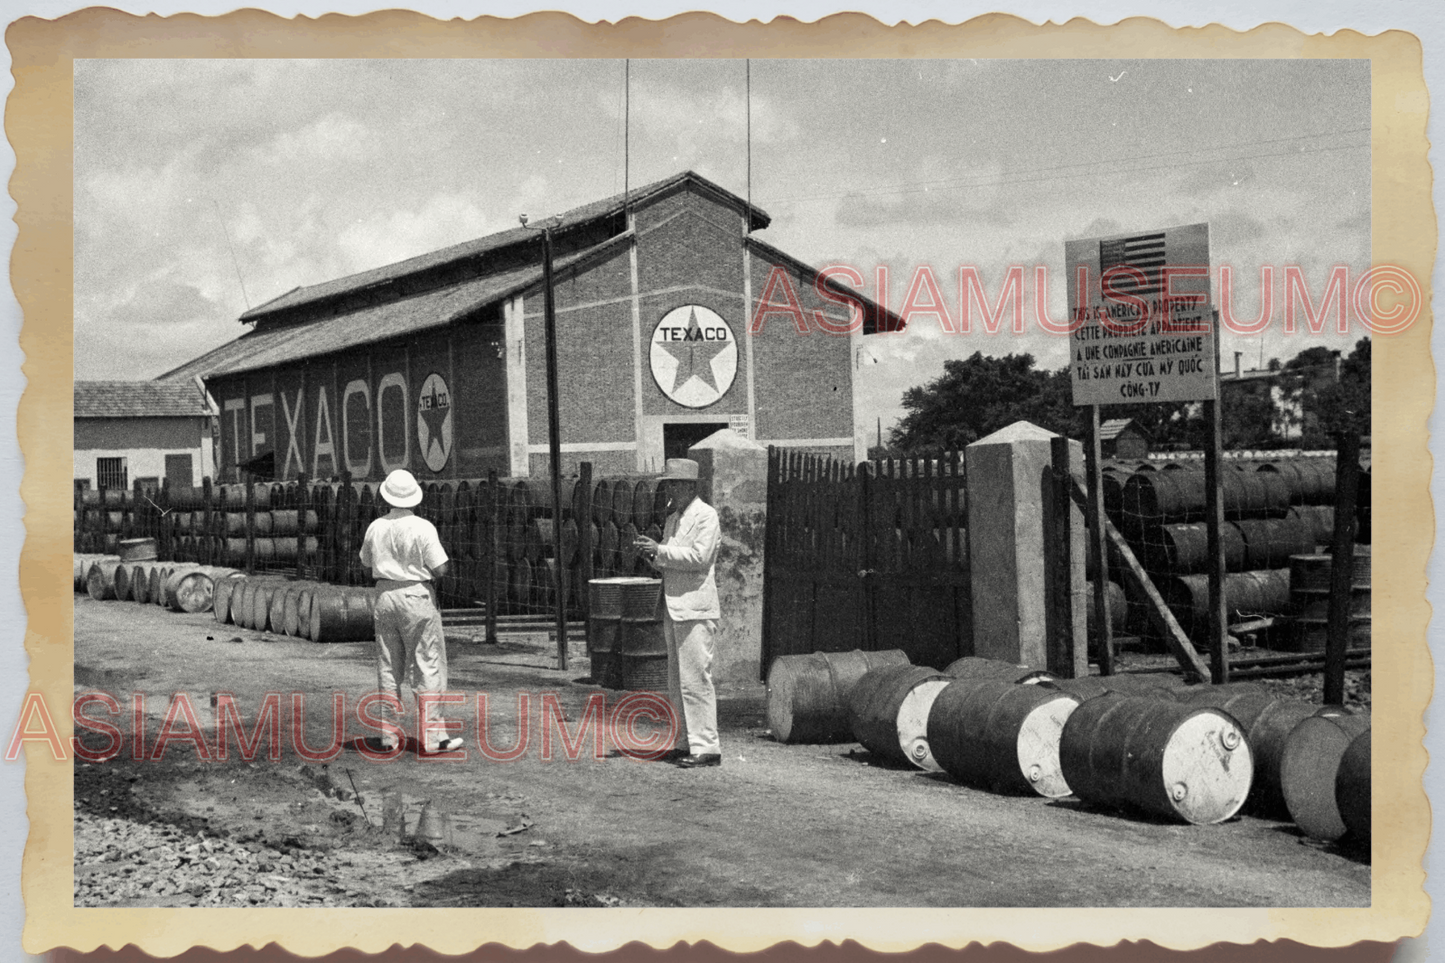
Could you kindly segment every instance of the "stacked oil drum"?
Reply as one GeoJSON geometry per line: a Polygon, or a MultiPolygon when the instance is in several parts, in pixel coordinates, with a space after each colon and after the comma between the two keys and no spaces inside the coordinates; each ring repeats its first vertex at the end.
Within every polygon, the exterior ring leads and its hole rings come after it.
{"type": "MultiPolygon", "coordinates": [[[[1226,571],[1224,590],[1227,618],[1234,623],[1267,616],[1281,621],[1270,637],[1272,648],[1313,648],[1322,636],[1284,623],[1316,615],[1301,612],[1302,589],[1317,585],[1320,564],[1303,573],[1296,558],[1327,552],[1333,536],[1335,463],[1332,458],[1300,456],[1259,462],[1227,459],[1220,482],[1225,521],[1221,533],[1226,571]]],[[[1104,467],[1105,510],[1154,581],[1183,629],[1202,644],[1208,625],[1208,547],[1205,484],[1202,459],[1173,462],[1113,462],[1104,467]]],[[[1125,633],[1152,636],[1142,599],[1126,597],[1125,633]]],[[[1355,602],[1358,631],[1368,642],[1368,574],[1355,602]]],[[[1359,514],[1362,543],[1368,539],[1368,483],[1359,514]]],[[[1125,593],[1110,587],[1116,599],[1125,593]]]]}
{"type": "Polygon", "coordinates": [[[1223,823],[1242,811],[1266,819],[1289,820],[1315,839],[1365,846],[1370,838],[1370,714],[1275,698],[1259,685],[1185,686],[1172,675],[1128,675],[1060,680],[1038,670],[982,658],[962,658],[941,670],[910,664],[901,650],[784,656],[773,661],[768,678],[768,720],[773,738],[787,744],[859,742],[867,752],[865,759],[896,771],[945,773],[962,786],[1026,799],[1076,797],[1089,809],[1125,811],[1200,825],[1223,823]]]}
{"type": "Polygon", "coordinates": [[[73,517],[76,536],[74,547],[75,553],[93,555],[106,554],[117,555],[120,540],[129,534],[131,514],[134,508],[135,491],[123,489],[110,489],[105,491],[87,490],[79,492],[73,511],[73,517]]]}
{"type": "MultiPolygon", "coordinates": [[[[491,598],[501,615],[547,614],[553,611],[564,571],[569,617],[586,618],[584,591],[589,560],[592,578],[656,574],[633,547],[639,533],[661,539],[667,504],[654,475],[598,478],[587,493],[575,478],[562,479],[559,503],[555,505],[547,479],[498,480],[494,488],[486,479],[430,484],[417,513],[431,520],[455,565],[438,586],[445,606],[477,606],[491,598]]],[[[371,485],[359,486],[353,541],[358,547],[368,521],[389,510],[371,485]]],[[[364,581],[366,573],[353,571],[352,581],[364,581]]]]}
{"type": "MultiPolygon", "coordinates": [[[[576,479],[563,479],[560,503],[555,505],[546,479],[503,480],[470,479],[425,484],[426,497],[416,511],[433,522],[454,565],[438,586],[443,607],[472,607],[491,600],[503,616],[552,613],[564,572],[570,618],[586,617],[584,579],[655,574],[634,547],[638,534],[660,539],[666,516],[666,497],[652,474],[600,477],[584,492],[576,479]],[[560,556],[553,538],[561,533],[560,556]]],[[[359,551],[367,525],[388,511],[375,482],[315,482],[302,489],[294,481],[173,488],[157,493],[122,490],[78,493],[75,508],[75,551],[82,554],[115,554],[120,542],[136,534],[156,538],[162,559],[205,566],[248,567],[255,573],[308,577],[342,586],[369,586],[372,574],[360,564],[359,551]]]]}

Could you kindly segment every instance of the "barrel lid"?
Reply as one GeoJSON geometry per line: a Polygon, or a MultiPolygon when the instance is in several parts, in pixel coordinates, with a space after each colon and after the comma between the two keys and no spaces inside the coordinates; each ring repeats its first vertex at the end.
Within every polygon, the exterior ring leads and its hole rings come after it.
{"type": "Polygon", "coordinates": [[[1202,708],[1179,722],[1163,750],[1160,774],[1163,788],[1176,812],[1191,823],[1206,825],[1222,822],[1235,814],[1242,806],[1249,792],[1253,777],[1253,758],[1245,734],[1229,714],[1215,708],[1202,708]]]}
{"type": "Polygon", "coordinates": [[[616,577],[597,578],[589,580],[589,584],[600,585],[623,585],[662,584],[660,579],[637,576],[618,576],[616,577]]]}

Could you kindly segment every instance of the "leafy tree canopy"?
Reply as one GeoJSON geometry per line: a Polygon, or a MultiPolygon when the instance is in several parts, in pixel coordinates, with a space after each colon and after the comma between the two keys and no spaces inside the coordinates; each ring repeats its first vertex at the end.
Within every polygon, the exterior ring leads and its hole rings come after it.
{"type": "MultiPolygon", "coordinates": [[[[908,389],[903,396],[904,418],[889,432],[889,450],[904,453],[960,448],[1022,419],[1054,432],[1081,439],[1086,433],[1087,409],[1073,407],[1068,367],[1053,371],[1037,369],[1033,355],[1025,353],[990,358],[977,351],[969,358],[945,361],[944,374],[925,385],[908,389]]],[[[1370,340],[1365,337],[1341,363],[1339,383],[1334,383],[1335,354],[1327,348],[1313,346],[1284,364],[1272,359],[1268,369],[1277,372],[1278,400],[1270,380],[1241,384],[1224,393],[1222,427],[1226,448],[1331,447],[1334,433],[1344,427],[1369,432],[1370,402],[1370,340]],[[1303,438],[1286,439],[1275,431],[1292,423],[1303,428],[1303,438]]],[[[1129,417],[1149,433],[1155,448],[1202,448],[1207,436],[1199,405],[1188,403],[1162,403],[1147,405],[1103,406],[1101,419],[1129,417]]]]}

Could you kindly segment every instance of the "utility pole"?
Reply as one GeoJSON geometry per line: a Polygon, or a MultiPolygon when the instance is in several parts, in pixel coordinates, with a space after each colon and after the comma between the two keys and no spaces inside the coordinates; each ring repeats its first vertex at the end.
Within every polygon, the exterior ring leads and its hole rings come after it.
{"type": "MultiPolygon", "coordinates": [[[[557,595],[555,607],[557,654],[557,669],[566,670],[568,666],[568,648],[566,628],[567,572],[562,562],[561,488],[559,396],[555,309],[553,283],[553,258],[552,231],[562,223],[561,215],[555,215],[542,224],[545,352],[549,441],[550,480],[554,518],[553,531],[553,557],[557,595]]],[[[521,215],[519,219],[524,228],[529,226],[527,215],[521,215]]]]}

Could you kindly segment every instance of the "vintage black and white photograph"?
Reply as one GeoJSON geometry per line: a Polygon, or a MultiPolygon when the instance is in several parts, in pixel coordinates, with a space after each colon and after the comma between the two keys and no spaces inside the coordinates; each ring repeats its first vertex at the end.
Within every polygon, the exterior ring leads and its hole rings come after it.
{"type": "Polygon", "coordinates": [[[1420,281],[1371,257],[1371,69],[1369,60],[1171,60],[466,59],[88,59],[74,62],[74,907],[920,907],[1367,907],[1371,906],[1372,345],[1420,316],[1420,281]]]}

